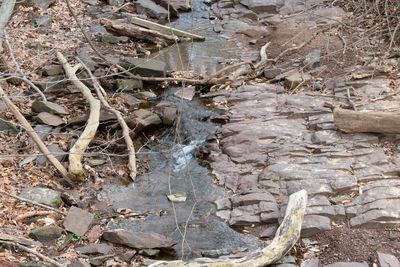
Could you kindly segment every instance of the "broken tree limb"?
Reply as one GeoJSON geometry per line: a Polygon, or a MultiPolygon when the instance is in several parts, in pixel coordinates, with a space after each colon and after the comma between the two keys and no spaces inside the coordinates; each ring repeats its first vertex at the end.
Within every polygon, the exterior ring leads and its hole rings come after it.
{"type": "Polygon", "coordinates": [[[196,259],[190,262],[178,261],[159,261],[152,264],[149,267],[219,267],[257,267],[266,266],[274,263],[281,259],[296,243],[299,238],[306,208],[307,200],[307,191],[302,190],[290,195],[284,219],[278,229],[272,242],[265,248],[252,253],[242,258],[236,259],[218,259],[202,258],[196,259]]]}
{"type": "Polygon", "coordinates": [[[130,171],[130,177],[134,182],[137,174],[136,159],[136,154],[133,142],[130,136],[130,129],[124,119],[120,112],[109,105],[109,104],[105,98],[105,91],[100,84],[96,78],[87,66],[78,58],[79,61],[89,75],[95,89],[98,97],[103,105],[111,112],[116,115],[118,121],[121,127],[123,136],[126,144],[129,155],[129,160],[128,167],[130,171]]]}
{"type": "Polygon", "coordinates": [[[65,168],[55,156],[48,150],[46,146],[38,135],[29,123],[21,113],[18,108],[8,97],[0,85],[0,97],[10,110],[35,143],[39,149],[46,157],[56,168],[60,172],[64,179],[72,185],[72,181],[68,178],[68,172],[65,168]]]}
{"type": "Polygon", "coordinates": [[[355,111],[335,108],[333,112],[334,118],[334,122],[338,129],[344,132],[349,133],[385,133],[400,134],[400,114],[391,112],[371,111],[355,111]]]}
{"type": "Polygon", "coordinates": [[[196,41],[204,41],[205,37],[187,32],[163,25],[136,17],[131,16],[133,17],[130,18],[130,22],[136,25],[155,31],[157,31],[164,34],[175,35],[179,37],[184,37],[192,39],[196,41]]]}
{"type": "Polygon", "coordinates": [[[65,57],[58,51],[57,56],[64,69],[66,74],[71,81],[80,91],[83,95],[85,99],[89,102],[90,108],[90,112],[88,120],[85,128],[81,135],[78,139],[74,145],[70,150],[69,157],[69,167],[68,169],[71,180],[81,182],[85,180],[85,174],[81,160],[83,154],[87,148],[89,144],[95,136],[99,124],[100,110],[100,101],[93,97],[89,88],[78,79],[76,72],[81,65],[79,64],[73,67],[69,65],[65,57]]]}
{"type": "Polygon", "coordinates": [[[107,30],[118,34],[132,38],[146,41],[155,44],[165,46],[176,43],[180,39],[176,36],[162,33],[152,30],[136,26],[135,25],[123,22],[114,21],[107,19],[102,18],[100,21],[101,24],[106,27],[107,30]]]}

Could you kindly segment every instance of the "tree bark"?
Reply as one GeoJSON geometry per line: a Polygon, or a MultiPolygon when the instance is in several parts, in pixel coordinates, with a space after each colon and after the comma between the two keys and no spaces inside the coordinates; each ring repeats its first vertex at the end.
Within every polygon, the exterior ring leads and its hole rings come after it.
{"type": "Polygon", "coordinates": [[[114,21],[107,19],[101,19],[100,21],[106,28],[108,30],[115,33],[132,38],[146,41],[151,43],[156,44],[163,46],[167,46],[168,44],[172,44],[178,41],[180,39],[175,36],[162,33],[152,30],[139,27],[132,24],[122,22],[114,21]]]}
{"type": "Polygon", "coordinates": [[[80,68],[81,64],[79,64],[73,67],[69,65],[65,57],[58,51],[57,56],[64,69],[67,76],[72,82],[80,91],[83,95],[85,99],[89,102],[90,108],[90,112],[86,127],[74,145],[70,150],[69,157],[69,169],[68,167],[69,174],[72,180],[78,182],[83,182],[85,179],[85,174],[81,160],[83,154],[92,140],[95,136],[99,124],[100,112],[100,101],[93,97],[89,88],[84,84],[80,81],[76,75],[76,71],[80,68]]]}
{"type": "Polygon", "coordinates": [[[148,267],[231,267],[257,267],[266,266],[274,263],[281,259],[295,244],[299,238],[300,234],[307,202],[307,193],[304,189],[295,193],[290,196],[286,210],[285,216],[270,245],[261,250],[257,251],[239,259],[228,259],[224,260],[205,258],[200,258],[190,262],[178,261],[161,261],[153,263],[148,267]]]}
{"type": "Polygon", "coordinates": [[[391,112],[371,111],[355,111],[335,108],[333,113],[334,117],[334,122],[338,129],[344,132],[349,133],[383,133],[400,134],[400,114],[391,112]]]}

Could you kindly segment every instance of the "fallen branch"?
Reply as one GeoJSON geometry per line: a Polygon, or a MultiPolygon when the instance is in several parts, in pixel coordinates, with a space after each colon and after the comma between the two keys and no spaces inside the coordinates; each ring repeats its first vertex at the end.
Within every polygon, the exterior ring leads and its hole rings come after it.
{"type": "Polygon", "coordinates": [[[389,112],[373,111],[355,111],[335,108],[333,112],[334,117],[334,121],[337,128],[344,132],[349,133],[364,133],[368,132],[373,133],[385,133],[400,134],[400,114],[396,113],[389,112]]]}
{"type": "Polygon", "coordinates": [[[15,242],[3,241],[0,242],[3,243],[17,247],[19,249],[34,255],[42,259],[42,260],[51,264],[58,267],[63,267],[66,265],[61,264],[54,260],[44,255],[43,254],[32,249],[22,245],[15,242]]]}
{"type": "Polygon", "coordinates": [[[66,213],[63,212],[55,208],[39,203],[35,201],[30,200],[25,198],[20,197],[11,193],[6,192],[2,190],[0,190],[0,194],[6,195],[13,198],[33,205],[36,206],[47,209],[48,210],[53,211],[59,214],[66,216],[66,213]]]}
{"type": "Polygon", "coordinates": [[[116,115],[118,121],[121,126],[123,135],[129,154],[129,162],[128,166],[130,170],[130,177],[134,182],[137,174],[135,149],[132,140],[130,136],[130,130],[128,126],[120,112],[109,105],[109,104],[105,98],[105,92],[104,90],[96,78],[87,66],[79,59],[78,59],[81,64],[85,69],[89,75],[95,89],[98,97],[103,105],[111,112],[116,115]]]}
{"type": "Polygon", "coordinates": [[[69,65],[65,57],[58,51],[57,56],[64,69],[67,76],[72,82],[80,91],[83,95],[85,99],[89,102],[90,108],[90,112],[86,127],[74,145],[70,150],[69,157],[69,174],[72,180],[75,181],[81,182],[85,180],[85,174],[81,160],[83,154],[91,141],[95,136],[99,124],[100,110],[100,101],[93,97],[89,88],[84,84],[80,81],[76,75],[76,71],[81,67],[81,64],[77,64],[77,65],[73,67],[69,65]]]}
{"type": "Polygon", "coordinates": [[[138,25],[149,29],[155,31],[157,31],[164,34],[171,34],[175,35],[179,37],[184,37],[192,39],[196,41],[204,41],[205,37],[187,32],[163,25],[136,17],[131,16],[133,17],[130,18],[130,22],[136,25],[138,25]]]}
{"type": "Polygon", "coordinates": [[[121,35],[136,39],[142,40],[158,45],[165,46],[176,43],[180,39],[176,36],[162,33],[152,30],[136,26],[132,24],[104,19],[104,18],[99,21],[107,30],[121,35]]]}
{"type": "Polygon", "coordinates": [[[68,178],[68,172],[65,168],[55,156],[48,150],[46,146],[38,135],[32,127],[19,110],[8,97],[0,85],[0,97],[20,123],[34,142],[35,142],[39,149],[46,157],[56,168],[61,174],[66,181],[72,185],[72,181],[68,178]]]}
{"type": "Polygon", "coordinates": [[[29,218],[37,216],[44,216],[49,215],[55,213],[52,211],[31,211],[33,212],[28,212],[17,216],[15,219],[17,221],[21,221],[26,219],[29,218]]]}
{"type": "Polygon", "coordinates": [[[307,202],[307,193],[304,189],[291,195],[286,210],[286,214],[271,243],[266,247],[249,255],[239,259],[220,259],[200,258],[190,262],[178,261],[173,261],[169,262],[165,261],[158,261],[148,266],[151,267],[201,267],[205,266],[210,267],[253,267],[266,266],[274,263],[281,259],[295,244],[300,236],[301,229],[307,202]]]}
{"type": "Polygon", "coordinates": [[[33,246],[40,247],[42,244],[40,242],[20,236],[14,236],[9,234],[1,233],[0,234],[0,243],[3,241],[8,241],[18,243],[27,246],[33,246]]]}

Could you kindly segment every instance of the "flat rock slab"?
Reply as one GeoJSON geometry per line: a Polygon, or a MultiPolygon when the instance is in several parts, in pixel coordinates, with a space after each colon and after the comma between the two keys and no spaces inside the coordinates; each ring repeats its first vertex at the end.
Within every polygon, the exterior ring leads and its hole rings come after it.
{"type": "Polygon", "coordinates": [[[282,0],[241,0],[240,3],[248,8],[252,11],[258,14],[261,13],[271,13],[275,14],[278,13],[279,9],[284,5],[284,1],[282,0]]]}
{"type": "Polygon", "coordinates": [[[159,20],[163,20],[167,19],[168,15],[168,11],[164,8],[161,6],[150,0],[139,0],[135,2],[136,12],[139,14],[145,14],[151,18],[157,19],[159,20]]]}
{"type": "Polygon", "coordinates": [[[122,60],[126,62],[122,64],[124,68],[130,69],[133,73],[147,77],[165,77],[166,71],[166,64],[162,61],[151,59],[134,58],[132,57],[130,58],[126,57],[122,60]]]}
{"type": "Polygon", "coordinates": [[[46,112],[40,112],[36,117],[35,119],[40,123],[41,123],[52,126],[59,126],[65,123],[64,122],[59,116],[46,112]]]}
{"type": "Polygon", "coordinates": [[[59,115],[68,115],[69,113],[67,109],[60,105],[59,104],[47,101],[48,102],[42,101],[37,100],[33,102],[31,108],[33,112],[37,113],[46,112],[59,115]]]}
{"type": "Polygon", "coordinates": [[[339,262],[331,264],[330,264],[323,266],[326,267],[368,267],[369,265],[367,263],[363,262],[364,263],[354,262],[339,262]]]}
{"type": "Polygon", "coordinates": [[[64,220],[63,225],[66,230],[73,233],[74,234],[79,236],[83,236],[87,231],[92,223],[94,218],[92,214],[82,209],[72,206],[69,210],[67,215],[64,220]]]}
{"type": "MultiPolygon", "coordinates": [[[[220,127],[220,143],[221,151],[212,152],[210,156],[212,170],[220,184],[235,192],[241,192],[230,199],[233,207],[224,206],[222,202],[218,213],[233,224],[256,223],[269,219],[273,220],[276,215],[272,209],[264,213],[260,213],[261,205],[257,201],[240,199],[260,194],[253,191],[268,192],[274,197],[284,201],[287,196],[301,189],[306,189],[309,195],[309,201],[303,226],[303,234],[309,236],[318,232],[330,230],[332,221],[339,222],[346,220],[353,227],[375,227],[394,226],[400,224],[400,184],[397,172],[400,162],[394,160],[385,152],[377,135],[360,133],[346,134],[339,131],[335,127],[332,111],[324,106],[326,100],[318,96],[312,96],[301,93],[293,95],[284,94],[283,85],[265,84],[243,86],[234,91],[227,97],[229,105],[229,122],[220,127]],[[352,192],[363,191],[351,198],[352,192]]],[[[350,81],[355,86],[362,88],[377,83],[370,80],[364,81],[350,81]]],[[[347,86],[349,82],[338,80],[332,88],[338,92],[347,86]]],[[[356,91],[364,101],[370,93],[370,89],[356,91]]],[[[290,81],[291,85],[301,83],[304,79],[299,76],[300,80],[290,81]]],[[[396,101],[386,101],[390,107],[396,101]]],[[[282,78],[290,76],[293,72],[285,74],[282,78]]],[[[388,136],[388,140],[395,141],[388,136]]]]}
{"type": "Polygon", "coordinates": [[[76,248],[77,251],[82,254],[109,254],[113,247],[107,244],[101,243],[99,244],[92,244],[76,248]]]}
{"type": "Polygon", "coordinates": [[[49,225],[47,226],[39,227],[32,230],[29,235],[32,238],[41,242],[49,241],[57,239],[62,235],[63,231],[63,229],[57,226],[53,225],[49,225]]]}
{"type": "Polygon", "coordinates": [[[57,207],[61,204],[61,193],[57,191],[48,188],[36,187],[31,187],[33,188],[28,188],[21,192],[20,197],[24,198],[43,204],[50,206],[57,207]]]}
{"type": "MultiPolygon", "coordinates": [[[[54,155],[59,161],[63,161],[66,157],[68,154],[68,153],[61,149],[58,144],[52,144],[48,146],[48,151],[49,149],[50,153],[54,155]]],[[[44,155],[39,155],[36,159],[36,163],[40,165],[41,165],[45,164],[48,160],[46,156],[44,155]]]]}
{"type": "Polygon", "coordinates": [[[380,252],[378,252],[378,259],[381,267],[400,267],[400,261],[393,255],[380,252]]]}
{"type": "Polygon", "coordinates": [[[140,249],[168,248],[171,248],[175,243],[174,241],[162,235],[152,232],[132,232],[121,229],[114,230],[109,230],[104,232],[102,238],[112,243],[123,245],[133,248],[140,249]]]}

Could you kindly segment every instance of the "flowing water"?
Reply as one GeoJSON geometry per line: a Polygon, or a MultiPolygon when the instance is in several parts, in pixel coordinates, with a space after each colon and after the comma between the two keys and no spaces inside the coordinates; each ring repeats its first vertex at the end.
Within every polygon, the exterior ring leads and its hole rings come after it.
{"type": "MultiPolygon", "coordinates": [[[[149,145],[137,152],[139,160],[149,161],[149,171],[143,175],[139,176],[134,184],[124,186],[112,184],[104,185],[102,193],[98,196],[99,200],[114,204],[114,208],[128,208],[136,212],[149,212],[148,216],[141,220],[124,219],[110,223],[109,228],[122,228],[134,231],[147,232],[156,232],[172,238],[177,242],[175,248],[179,257],[190,258],[209,254],[218,249],[217,254],[229,254],[249,248],[250,242],[254,245],[256,241],[233,230],[225,223],[214,215],[216,210],[214,201],[225,196],[226,192],[221,188],[215,185],[213,177],[207,167],[201,166],[196,156],[198,149],[215,134],[216,126],[209,119],[219,111],[207,109],[199,100],[189,101],[177,98],[173,93],[180,88],[173,88],[166,91],[159,97],[175,104],[180,112],[179,120],[176,125],[157,137],[156,145],[149,145]],[[167,195],[178,194],[185,196],[186,200],[182,202],[173,203],[168,200],[167,195]]],[[[220,66],[219,62],[229,60],[237,54],[237,47],[225,38],[219,36],[212,30],[213,26],[209,19],[209,8],[199,0],[194,2],[194,11],[183,14],[172,26],[185,30],[189,30],[197,34],[204,34],[207,38],[205,42],[195,43],[181,43],[167,48],[158,53],[158,58],[166,62],[170,69],[178,69],[191,70],[210,73],[215,72],[220,66]]]]}

